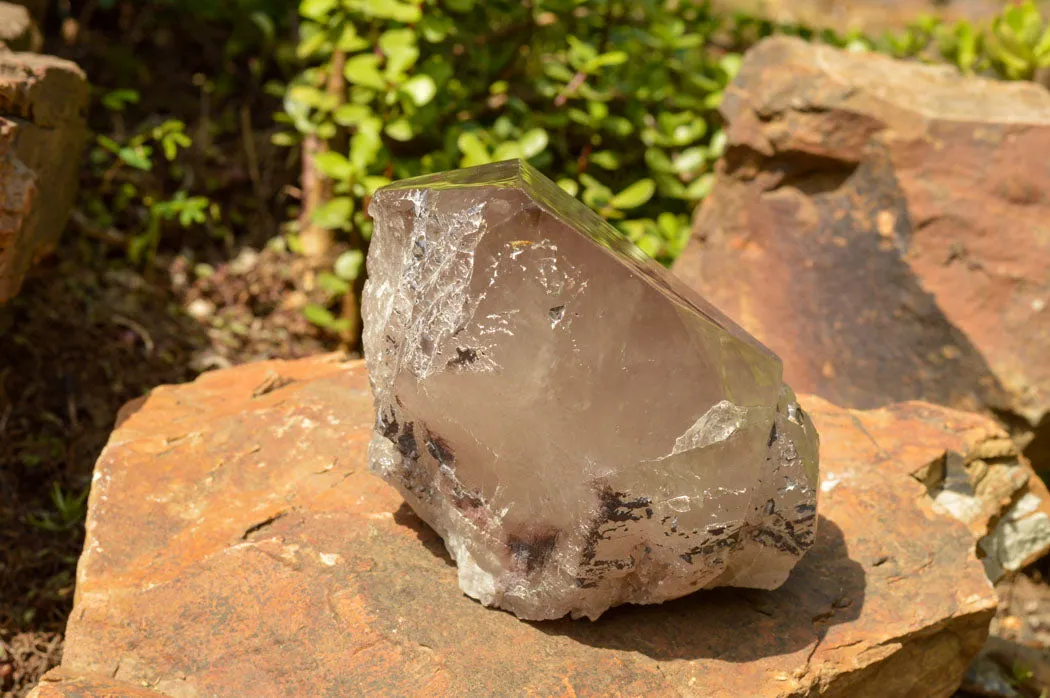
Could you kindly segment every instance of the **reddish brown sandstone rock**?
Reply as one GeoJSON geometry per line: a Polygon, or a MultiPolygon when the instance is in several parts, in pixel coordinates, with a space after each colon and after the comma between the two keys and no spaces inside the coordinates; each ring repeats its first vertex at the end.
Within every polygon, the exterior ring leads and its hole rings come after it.
{"type": "Polygon", "coordinates": [[[19,292],[23,277],[33,261],[53,247],[64,226],[75,195],[80,153],[87,134],[85,120],[89,91],[83,72],[73,63],[53,57],[33,54],[0,52],[0,304],[19,292]]]}
{"type": "Polygon", "coordinates": [[[836,403],[865,408],[916,398],[967,409],[985,408],[1007,413],[1023,431],[1041,433],[1029,447],[1032,458],[1050,463],[1050,420],[1050,163],[1050,94],[1040,86],[962,77],[951,68],[927,66],[780,38],[765,41],[749,53],[723,104],[729,144],[716,187],[697,215],[694,239],[675,268],[679,275],[784,358],[785,377],[798,391],[820,394],[836,403]]]}
{"type": "Polygon", "coordinates": [[[127,409],[98,463],[62,669],[66,678],[41,687],[38,698],[92,694],[71,684],[97,675],[128,685],[128,698],[147,688],[168,696],[431,695],[582,695],[827,696],[949,696],[985,637],[995,601],[966,528],[936,507],[914,474],[951,452],[970,449],[964,416],[932,406],[907,406],[869,416],[839,410],[820,400],[804,400],[827,441],[820,536],[783,587],[773,592],[716,589],[657,606],[616,608],[598,621],[525,622],[465,598],[439,538],[413,515],[393,489],[365,470],[365,450],[372,428],[372,406],[364,365],[324,357],[293,362],[269,362],[205,375],[193,384],[161,388],[127,409]]]}
{"type": "MultiPolygon", "coordinates": [[[[822,444],[822,457],[833,458],[832,462],[849,461],[859,453],[878,462],[880,470],[906,474],[925,485],[936,506],[965,523],[978,543],[978,550],[990,579],[996,580],[1039,559],[1050,550],[1050,493],[1003,429],[990,418],[918,402],[900,403],[876,410],[844,410],[810,395],[806,402],[818,425],[832,429],[827,442],[822,444]],[[856,441],[858,435],[869,439],[868,445],[856,441]]],[[[838,477],[832,474],[822,478],[824,488],[833,487],[838,477]]]]}
{"type": "MultiPolygon", "coordinates": [[[[748,15],[761,17],[777,23],[802,25],[808,27],[826,28],[842,32],[857,30],[873,35],[886,31],[898,31],[925,16],[934,16],[948,22],[963,20],[978,22],[996,15],[1003,9],[1004,3],[999,0],[714,0],[712,5],[723,12],[742,12],[748,15]]],[[[1037,0],[1037,4],[1045,7],[1045,0],[1037,0]]]]}
{"type": "Polygon", "coordinates": [[[59,668],[51,671],[30,694],[33,698],[160,698],[164,695],[150,689],[138,687],[97,675],[82,675],[72,674],[59,668]]]}
{"type": "Polygon", "coordinates": [[[9,49],[16,51],[36,51],[40,49],[42,42],[42,36],[34,21],[27,7],[14,3],[0,2],[0,42],[9,49]]]}

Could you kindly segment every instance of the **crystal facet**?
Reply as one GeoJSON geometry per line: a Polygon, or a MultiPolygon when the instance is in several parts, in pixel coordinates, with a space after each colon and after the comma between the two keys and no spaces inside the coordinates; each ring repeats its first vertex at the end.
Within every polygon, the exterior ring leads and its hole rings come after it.
{"type": "Polygon", "coordinates": [[[363,305],[365,350],[376,404],[376,426],[370,450],[371,468],[399,489],[412,508],[441,535],[458,568],[460,588],[468,595],[528,619],[597,616],[620,603],[657,603],[713,586],[778,587],[813,541],[816,527],[817,434],[782,378],[779,358],[619,235],[609,224],[527,164],[510,161],[401,181],[377,191],[369,209],[375,221],[363,305]]]}

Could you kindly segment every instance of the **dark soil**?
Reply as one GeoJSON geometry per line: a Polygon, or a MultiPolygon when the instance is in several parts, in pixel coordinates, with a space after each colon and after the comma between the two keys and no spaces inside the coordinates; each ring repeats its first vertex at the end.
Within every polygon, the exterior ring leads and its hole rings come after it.
{"type": "Polygon", "coordinates": [[[160,384],[192,380],[199,372],[265,358],[291,358],[335,349],[337,343],[304,319],[300,308],[308,301],[325,299],[312,283],[314,273],[304,260],[287,252],[241,250],[232,263],[217,263],[211,272],[198,278],[186,256],[177,256],[156,272],[153,284],[125,262],[68,235],[58,255],[36,271],[21,295],[0,313],[0,696],[19,696],[60,659],[61,635],[72,604],[76,562],[82,546],[84,505],[94,463],[105,444],[121,405],[160,384]]]}
{"type": "Polygon", "coordinates": [[[337,349],[339,340],[308,322],[301,311],[308,302],[331,304],[331,297],[317,285],[317,270],[331,267],[332,258],[310,262],[284,249],[280,225],[295,213],[296,152],[270,144],[279,101],[263,91],[264,80],[280,79],[272,62],[261,66],[249,51],[235,56],[226,49],[235,32],[253,31],[250,22],[243,26],[190,14],[164,15],[175,3],[55,3],[44,27],[45,51],[76,61],[86,71],[95,89],[89,122],[94,131],[119,139],[170,118],[180,119],[195,143],[180,158],[177,169],[145,173],[123,170],[115,180],[90,161],[90,145],[83,161],[80,199],[57,252],[34,271],[19,297],[0,310],[0,697],[22,697],[61,657],[62,635],[71,606],[92,469],[123,404],[161,384],[188,381],[205,371],[261,359],[297,357],[337,349]],[[114,191],[124,181],[160,198],[184,187],[221,205],[223,232],[212,226],[165,229],[155,261],[131,263],[125,246],[143,228],[144,207],[114,207],[114,191]],[[101,107],[98,100],[111,90],[136,89],[142,99],[119,114],[101,107]],[[98,212],[109,207],[113,216],[99,229],[98,212]]]}

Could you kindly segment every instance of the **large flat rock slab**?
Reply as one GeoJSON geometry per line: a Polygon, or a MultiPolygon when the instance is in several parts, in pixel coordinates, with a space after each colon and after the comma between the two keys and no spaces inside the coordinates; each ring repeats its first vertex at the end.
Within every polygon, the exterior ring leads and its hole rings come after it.
{"type": "Polygon", "coordinates": [[[729,145],[715,187],[697,215],[694,236],[675,268],[677,274],[784,358],[786,380],[800,392],[819,394],[840,405],[865,409],[915,398],[968,410],[995,410],[1031,439],[1026,448],[1036,467],[1050,466],[1050,200],[1050,92],[1033,83],[1007,83],[965,76],[950,68],[843,51],[784,37],[763,41],[747,55],[721,106],[729,145]]]}
{"type": "Polygon", "coordinates": [[[975,535],[933,502],[916,473],[978,443],[967,415],[929,406],[906,405],[865,419],[816,399],[804,401],[826,440],[818,541],[778,591],[715,590],[656,606],[628,606],[612,610],[598,621],[521,622],[509,613],[487,609],[463,595],[441,540],[408,509],[393,489],[365,470],[365,450],[374,420],[365,366],[330,357],[262,363],[204,375],[193,384],[160,388],[127,409],[97,465],[76,594],[61,671],[38,689],[37,697],[99,695],[76,687],[104,676],[109,696],[144,696],[146,690],[169,696],[533,695],[863,696],[949,696],[983,642],[995,604],[995,595],[974,552],[975,535]]]}

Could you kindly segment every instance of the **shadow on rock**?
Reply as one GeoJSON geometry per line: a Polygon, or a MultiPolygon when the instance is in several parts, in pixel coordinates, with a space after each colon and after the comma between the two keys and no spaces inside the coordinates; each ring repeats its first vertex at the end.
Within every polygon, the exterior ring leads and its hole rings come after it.
{"type": "MultiPolygon", "coordinates": [[[[857,619],[865,600],[866,575],[863,566],[849,557],[842,531],[836,524],[821,515],[817,543],[796,566],[785,585],[774,591],[726,588],[702,591],[661,605],[628,605],[610,609],[597,621],[563,619],[555,621],[529,622],[533,627],[549,635],[562,635],[589,646],[639,652],[658,660],[712,658],[733,662],[748,662],[764,657],[793,653],[823,639],[829,626],[857,619]]],[[[394,514],[394,522],[412,530],[425,548],[450,566],[455,566],[440,537],[404,503],[394,514]]]]}
{"type": "Polygon", "coordinates": [[[436,532],[412,510],[408,504],[403,502],[393,516],[394,522],[413,531],[417,538],[428,551],[451,567],[455,567],[455,564],[448,552],[440,535],[436,532]]]}
{"type": "Polygon", "coordinates": [[[785,584],[775,591],[727,588],[702,591],[664,604],[647,606],[624,606],[612,609],[596,622],[564,620],[533,623],[535,627],[545,633],[566,636],[585,644],[597,647],[640,652],[658,660],[712,658],[730,662],[748,662],[765,657],[792,653],[821,640],[830,625],[852,621],[858,617],[864,602],[866,577],[863,567],[849,557],[842,531],[830,520],[820,516],[817,543],[798,564],[785,584]]]}

